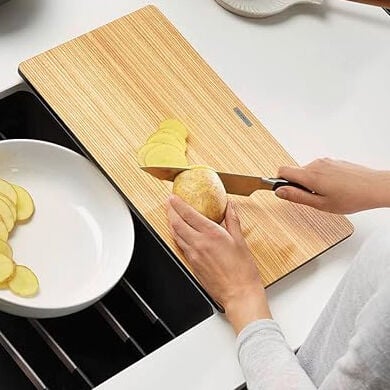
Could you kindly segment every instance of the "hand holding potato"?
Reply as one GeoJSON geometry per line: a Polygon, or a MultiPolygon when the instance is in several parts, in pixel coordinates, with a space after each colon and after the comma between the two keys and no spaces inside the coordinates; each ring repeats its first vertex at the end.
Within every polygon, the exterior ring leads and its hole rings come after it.
{"type": "Polygon", "coordinates": [[[271,318],[270,312],[261,279],[251,253],[242,234],[239,220],[230,202],[227,208],[225,221],[226,229],[211,221],[196,211],[177,196],[173,195],[169,200],[167,208],[168,219],[172,234],[178,245],[182,250],[193,271],[201,283],[213,298],[224,307],[228,319],[232,324],[237,333],[251,321],[262,318],[271,318]]]}

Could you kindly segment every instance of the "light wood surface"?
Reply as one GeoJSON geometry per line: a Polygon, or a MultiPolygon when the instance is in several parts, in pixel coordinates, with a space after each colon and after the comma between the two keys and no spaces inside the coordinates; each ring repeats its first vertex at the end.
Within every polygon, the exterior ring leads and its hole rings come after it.
{"type": "MultiPolygon", "coordinates": [[[[172,185],[153,178],[138,168],[136,151],[156,129],[161,121],[167,118],[179,118],[189,129],[187,157],[191,163],[211,166],[220,171],[262,176],[276,176],[279,165],[296,164],[291,157],[188,43],[168,20],[154,6],[149,6],[28,60],[20,64],[20,72],[54,111],[145,219],[185,264],[185,259],[171,238],[165,213],[165,203],[172,185]],[[237,106],[253,124],[249,128],[234,111],[237,106]]],[[[302,206],[278,200],[272,192],[258,191],[250,197],[234,197],[241,220],[245,236],[257,260],[258,267],[266,285],[271,284],[346,237],[352,233],[353,227],[346,218],[321,212],[302,206]]]]}

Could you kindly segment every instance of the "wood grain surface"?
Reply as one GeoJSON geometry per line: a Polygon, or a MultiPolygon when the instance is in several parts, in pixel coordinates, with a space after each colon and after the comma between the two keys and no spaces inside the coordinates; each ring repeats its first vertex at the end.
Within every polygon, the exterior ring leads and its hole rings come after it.
{"type": "MultiPolygon", "coordinates": [[[[217,170],[249,175],[276,176],[279,165],[296,164],[290,156],[164,16],[153,5],[142,9],[30,59],[20,65],[19,71],[53,110],[133,205],[180,259],[185,263],[185,259],[171,238],[165,213],[165,202],[171,190],[171,183],[159,181],[140,170],[137,163],[137,150],[165,118],[177,118],[185,124],[189,131],[187,156],[191,163],[213,166],[217,170]],[[249,126],[236,114],[234,108],[239,108],[253,125],[249,126]]],[[[354,228],[346,218],[325,213],[277,199],[273,192],[259,191],[249,197],[233,196],[246,238],[255,257],[265,284],[269,285],[351,234],[354,228]]]]}

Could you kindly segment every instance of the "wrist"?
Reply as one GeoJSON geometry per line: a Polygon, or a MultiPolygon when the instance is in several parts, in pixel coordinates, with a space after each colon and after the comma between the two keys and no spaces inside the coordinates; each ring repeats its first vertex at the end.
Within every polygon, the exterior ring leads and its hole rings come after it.
{"type": "Polygon", "coordinates": [[[374,208],[386,207],[390,207],[390,171],[378,171],[374,181],[372,190],[374,201],[374,208]]]}
{"type": "Polygon", "coordinates": [[[238,335],[244,327],[255,320],[264,319],[273,319],[269,308],[265,291],[262,286],[255,286],[257,287],[242,291],[240,293],[233,296],[225,303],[225,309],[226,317],[238,335]]]}

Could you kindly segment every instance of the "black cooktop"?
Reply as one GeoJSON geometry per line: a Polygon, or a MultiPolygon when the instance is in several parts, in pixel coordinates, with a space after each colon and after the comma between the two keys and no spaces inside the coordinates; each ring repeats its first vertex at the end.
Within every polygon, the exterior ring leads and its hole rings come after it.
{"type": "MultiPolygon", "coordinates": [[[[78,313],[58,318],[40,320],[13,316],[0,312],[0,388],[6,390],[45,389],[80,390],[93,388],[142,358],[211,315],[213,309],[188,274],[180,266],[165,247],[154,238],[150,229],[133,211],[136,241],[132,260],[124,276],[111,292],[96,304],[78,313]]],[[[31,93],[22,91],[9,96],[0,101],[0,135],[1,139],[20,138],[40,139],[59,144],[81,153],[77,146],[67,135],[58,123],[31,93]]]]}

